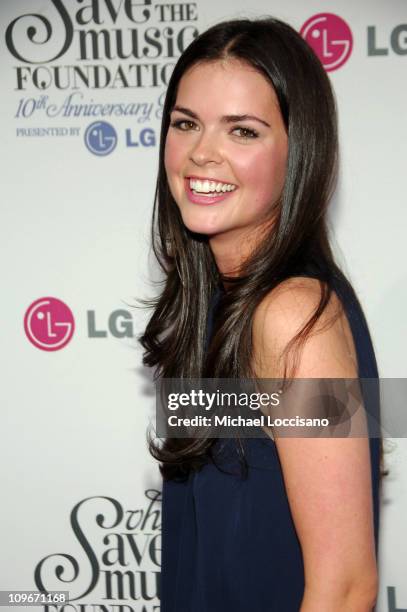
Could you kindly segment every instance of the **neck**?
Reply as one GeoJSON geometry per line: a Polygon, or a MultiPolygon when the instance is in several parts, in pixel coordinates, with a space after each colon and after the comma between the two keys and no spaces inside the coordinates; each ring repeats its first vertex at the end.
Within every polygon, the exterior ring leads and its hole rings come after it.
{"type": "MultiPolygon", "coordinates": [[[[256,248],[264,237],[264,227],[252,228],[249,231],[247,228],[235,230],[214,235],[209,238],[209,245],[215,259],[218,270],[222,275],[230,277],[238,277],[244,264],[251,256],[256,248]]],[[[230,283],[225,284],[230,286],[230,283]]]]}

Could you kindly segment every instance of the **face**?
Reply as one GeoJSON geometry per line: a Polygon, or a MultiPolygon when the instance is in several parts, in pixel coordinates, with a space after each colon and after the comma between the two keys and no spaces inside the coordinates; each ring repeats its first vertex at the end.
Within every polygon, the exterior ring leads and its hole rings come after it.
{"type": "Polygon", "coordinates": [[[274,89],[266,78],[249,65],[233,59],[223,61],[207,62],[195,65],[184,74],[180,81],[165,145],[165,167],[171,192],[180,210],[184,224],[192,231],[207,235],[212,238],[233,238],[236,242],[268,224],[271,209],[280,196],[285,181],[288,140],[274,89]]]}

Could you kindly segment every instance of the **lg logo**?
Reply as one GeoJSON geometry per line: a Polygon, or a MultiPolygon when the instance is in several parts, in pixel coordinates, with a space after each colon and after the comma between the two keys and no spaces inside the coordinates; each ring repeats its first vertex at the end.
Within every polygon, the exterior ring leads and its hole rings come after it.
{"type": "MultiPolygon", "coordinates": [[[[116,130],[110,123],[103,121],[96,121],[89,125],[84,134],[84,141],[88,150],[95,155],[100,156],[104,156],[108,155],[115,149],[119,139],[116,130]]],[[[129,128],[125,130],[125,139],[126,147],[154,147],[156,144],[156,138],[155,131],[150,128],[144,128],[135,134],[133,130],[129,128]]]]}
{"type": "MultiPolygon", "coordinates": [[[[353,39],[351,29],[344,19],[332,13],[320,13],[308,19],[301,28],[300,33],[314,51],[319,58],[326,71],[332,71],[341,67],[350,57],[353,47],[353,39]]],[[[379,43],[376,26],[367,26],[367,53],[368,57],[388,56],[391,49],[395,55],[407,55],[407,22],[394,26],[389,35],[389,44],[379,43]]]]}
{"type": "Polygon", "coordinates": [[[49,351],[54,351],[59,350],[68,344],[73,335],[75,326],[73,314],[67,305],[59,299],[51,297],[44,297],[33,302],[27,310],[24,319],[24,327],[27,337],[33,345],[42,350],[49,351]]]}
{"type": "Polygon", "coordinates": [[[123,309],[113,311],[109,316],[107,323],[107,329],[98,328],[96,321],[96,315],[95,311],[87,311],[87,316],[88,336],[91,338],[105,338],[108,336],[108,332],[116,338],[133,337],[133,322],[131,313],[123,309]]]}
{"type": "Polygon", "coordinates": [[[96,155],[101,156],[105,156],[111,153],[115,149],[117,142],[117,135],[113,126],[107,122],[97,121],[88,126],[84,137],[87,148],[96,155]]]}
{"type": "MultiPolygon", "coordinates": [[[[389,37],[390,41],[390,46],[394,53],[398,55],[407,55],[407,24],[400,24],[395,26],[391,32],[389,37]]],[[[368,55],[371,56],[387,56],[389,52],[389,48],[386,46],[378,46],[375,26],[368,26],[367,31],[368,55]]]]}
{"type": "Polygon", "coordinates": [[[348,59],[352,51],[353,45],[353,40],[352,33],[349,26],[343,19],[336,15],[331,13],[320,13],[312,17],[305,22],[300,31],[302,36],[312,48],[320,60],[326,71],[332,71],[341,67],[348,59]]]}
{"type": "MultiPolygon", "coordinates": [[[[27,338],[36,348],[47,351],[56,351],[65,347],[72,339],[75,329],[75,323],[73,313],[67,304],[55,297],[45,297],[37,300],[28,307],[24,319],[24,328],[27,338]]],[[[106,328],[97,327],[95,310],[87,310],[87,334],[89,338],[107,338],[109,334],[115,338],[134,337],[132,314],[128,310],[119,309],[112,312],[108,318],[106,328]]]]}

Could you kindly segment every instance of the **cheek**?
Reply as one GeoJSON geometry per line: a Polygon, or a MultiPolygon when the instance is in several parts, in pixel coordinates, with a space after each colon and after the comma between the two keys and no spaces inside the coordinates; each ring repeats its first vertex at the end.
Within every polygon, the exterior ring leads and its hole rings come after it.
{"type": "Polygon", "coordinates": [[[173,149],[171,145],[171,140],[168,136],[165,143],[164,156],[164,163],[167,174],[169,174],[169,172],[172,166],[173,160],[173,149]]]}
{"type": "Polygon", "coordinates": [[[170,180],[172,179],[174,174],[180,171],[184,157],[182,149],[179,142],[169,133],[166,140],[164,154],[164,163],[168,178],[170,180]]]}
{"type": "Polygon", "coordinates": [[[251,191],[254,199],[259,205],[273,201],[279,196],[284,185],[287,153],[286,147],[279,148],[275,147],[260,150],[250,157],[244,156],[241,160],[237,160],[236,172],[238,175],[242,185],[251,191]]]}

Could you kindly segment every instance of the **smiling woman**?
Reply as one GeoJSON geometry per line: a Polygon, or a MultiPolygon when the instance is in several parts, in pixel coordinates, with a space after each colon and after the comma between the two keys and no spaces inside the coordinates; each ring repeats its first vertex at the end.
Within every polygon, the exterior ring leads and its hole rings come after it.
{"type": "Polygon", "coordinates": [[[275,211],[275,206],[284,183],[288,146],[288,139],[274,89],[259,72],[243,61],[229,59],[194,65],[183,76],[180,82],[165,146],[165,165],[170,189],[179,207],[184,224],[190,231],[210,236],[211,251],[228,253],[226,262],[217,260],[218,268],[227,274],[233,271],[225,268],[233,255],[235,267],[249,252],[249,242],[259,234],[275,211]],[[222,196],[209,196],[201,194],[222,189],[222,196]],[[202,95],[202,83],[211,84],[210,88],[205,85],[205,96],[202,95]]]}
{"type": "MultiPolygon", "coordinates": [[[[163,292],[152,304],[154,312],[140,341],[145,349],[144,364],[156,367],[157,378],[254,378],[260,386],[261,379],[316,378],[378,378],[373,347],[364,315],[351,285],[335,263],[328,240],[326,210],[336,180],[337,124],[334,96],[327,75],[311,49],[293,28],[273,18],[224,22],[213,27],[195,39],[178,60],[170,80],[163,111],[158,179],[153,224],[153,246],[166,280],[163,292]]],[[[263,437],[246,439],[166,438],[162,444],[150,438],[150,452],[159,460],[163,477],[162,612],[329,612],[367,612],[373,608],[377,589],[376,553],[378,533],[381,440],[377,437],[341,438],[274,438],[262,427],[263,437]]]]}

